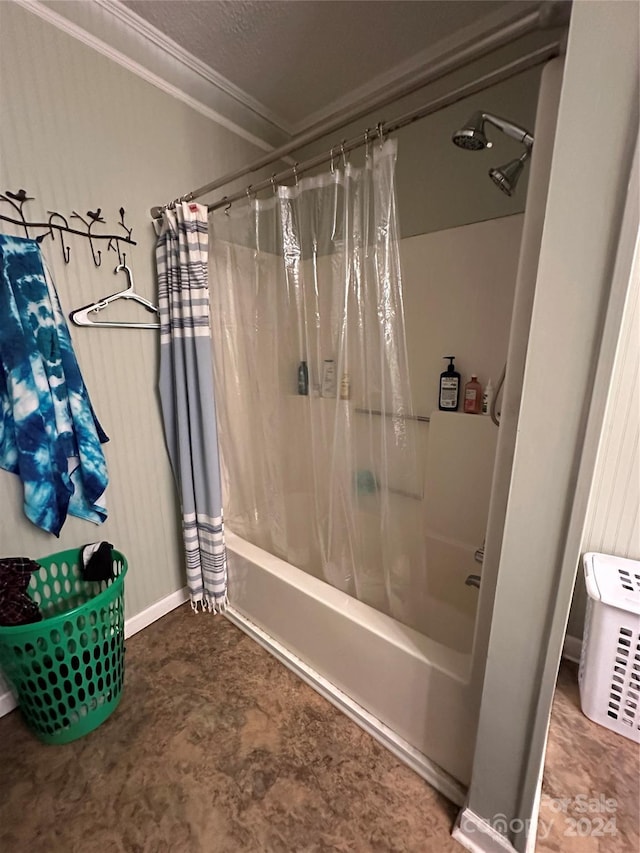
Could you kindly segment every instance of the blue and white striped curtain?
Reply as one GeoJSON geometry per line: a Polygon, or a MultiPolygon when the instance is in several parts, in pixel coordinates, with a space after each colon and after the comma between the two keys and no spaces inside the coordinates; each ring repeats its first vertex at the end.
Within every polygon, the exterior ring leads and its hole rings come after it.
{"type": "Polygon", "coordinates": [[[221,498],[221,485],[215,405],[208,285],[208,223],[206,206],[182,202],[173,210],[165,210],[156,249],[161,337],[159,389],[163,414],[166,442],[181,500],[188,587],[193,608],[219,612],[225,608],[227,601],[227,578],[221,498]]]}

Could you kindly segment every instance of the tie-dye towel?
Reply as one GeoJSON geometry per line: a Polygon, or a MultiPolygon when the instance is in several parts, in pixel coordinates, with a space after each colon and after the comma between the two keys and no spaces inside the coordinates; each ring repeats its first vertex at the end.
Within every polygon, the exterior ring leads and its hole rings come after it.
{"type": "Polygon", "coordinates": [[[24,512],[34,524],[58,536],[68,513],[99,524],[107,518],[104,495],[108,480],[105,460],[101,445],[108,440],[96,418],[74,354],[68,330],[53,283],[47,274],[37,241],[0,234],[0,467],[19,475],[24,487],[24,512]]]}

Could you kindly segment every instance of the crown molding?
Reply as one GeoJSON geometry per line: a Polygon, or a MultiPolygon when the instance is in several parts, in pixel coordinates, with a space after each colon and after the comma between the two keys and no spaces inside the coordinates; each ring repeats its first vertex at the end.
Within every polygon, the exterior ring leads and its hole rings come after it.
{"type": "Polygon", "coordinates": [[[512,4],[464,28],[379,75],[294,124],[288,122],[187,51],[118,0],[86,0],[82,2],[66,2],[62,0],[13,0],[20,5],[184,103],[263,150],[270,151],[288,142],[292,137],[303,133],[330,119],[343,116],[348,123],[350,112],[376,95],[417,78],[429,64],[440,61],[474,39],[483,37],[530,10],[540,7],[540,0],[527,0],[512,4]]]}
{"type": "Polygon", "coordinates": [[[96,0],[80,3],[57,2],[53,0],[13,0],[19,5],[170,95],[264,151],[270,151],[288,141],[289,135],[281,126],[267,119],[263,114],[253,110],[248,104],[252,99],[235,97],[241,91],[228,82],[224,90],[212,80],[216,74],[193,57],[188,61],[189,54],[165,37],[151,37],[150,27],[145,28],[132,24],[133,13],[121,14],[127,8],[111,0],[96,0]]]}
{"type": "Polygon", "coordinates": [[[280,116],[196,57],[164,33],[152,25],[118,0],[93,0],[94,4],[100,7],[120,22],[167,54],[190,70],[264,120],[287,136],[291,135],[292,129],[285,119],[280,116]]]}

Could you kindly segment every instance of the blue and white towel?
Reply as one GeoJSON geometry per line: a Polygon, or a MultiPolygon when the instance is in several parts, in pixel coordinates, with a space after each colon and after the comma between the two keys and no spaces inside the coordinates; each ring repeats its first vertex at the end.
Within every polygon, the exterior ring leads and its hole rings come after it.
{"type": "Polygon", "coordinates": [[[108,439],[96,418],[74,354],[68,329],[53,283],[46,272],[39,246],[35,240],[0,234],[0,467],[20,476],[24,487],[24,511],[34,524],[58,536],[68,514],[101,524],[107,517],[104,495],[108,480],[105,458],[101,447],[108,439]]]}
{"type": "Polygon", "coordinates": [[[165,210],[156,249],[161,335],[159,387],[167,446],[181,500],[187,579],[192,606],[196,612],[199,606],[217,614],[227,607],[227,566],[224,533],[209,312],[207,207],[203,205],[182,202],[173,210],[165,210]]]}

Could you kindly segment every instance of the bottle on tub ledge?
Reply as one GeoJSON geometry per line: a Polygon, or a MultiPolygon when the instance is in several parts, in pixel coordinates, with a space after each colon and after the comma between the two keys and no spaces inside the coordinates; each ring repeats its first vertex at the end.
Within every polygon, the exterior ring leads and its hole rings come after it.
{"type": "Polygon", "coordinates": [[[321,389],[321,396],[325,398],[336,398],[337,394],[337,385],[335,361],[332,359],[325,359],[323,363],[323,371],[321,389]]]}
{"type": "Polygon", "coordinates": [[[309,392],[309,382],[307,362],[303,360],[299,364],[297,378],[297,383],[298,395],[308,396],[309,392]]]}
{"type": "Polygon", "coordinates": [[[470,381],[466,383],[464,391],[464,412],[471,414],[480,414],[482,409],[482,387],[477,378],[477,375],[472,374],[470,381]]]}
{"type": "Polygon", "coordinates": [[[482,397],[482,415],[491,415],[491,408],[493,400],[493,390],[492,381],[490,378],[487,384],[484,389],[482,397]]]}
{"type": "Polygon", "coordinates": [[[456,371],[454,362],[455,356],[447,356],[443,359],[450,361],[447,369],[441,373],[439,384],[439,411],[457,411],[459,402],[460,382],[460,373],[456,371]]]}

